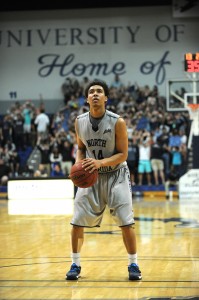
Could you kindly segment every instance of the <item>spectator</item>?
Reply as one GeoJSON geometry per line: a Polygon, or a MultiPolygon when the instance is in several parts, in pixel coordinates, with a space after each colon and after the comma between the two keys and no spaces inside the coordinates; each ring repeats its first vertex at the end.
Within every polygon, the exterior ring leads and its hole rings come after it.
{"type": "Polygon", "coordinates": [[[1,157],[0,160],[0,184],[3,185],[7,185],[8,180],[11,175],[11,170],[9,166],[5,164],[4,160],[1,157]]]}
{"type": "Polygon", "coordinates": [[[181,138],[177,129],[174,129],[172,132],[171,136],[169,138],[169,145],[170,149],[173,147],[180,147],[182,143],[181,138]]]}
{"type": "Polygon", "coordinates": [[[73,146],[68,140],[63,140],[59,146],[61,155],[62,155],[62,159],[61,166],[62,170],[66,176],[67,175],[70,174],[71,168],[73,163],[72,150],[73,146]]]}
{"type": "Polygon", "coordinates": [[[23,109],[22,113],[24,120],[24,137],[25,145],[30,146],[31,144],[30,135],[31,137],[31,125],[32,115],[32,111],[31,106],[29,102],[26,102],[23,109]]]}
{"type": "Polygon", "coordinates": [[[0,135],[1,145],[4,146],[6,144],[7,140],[11,140],[12,139],[13,131],[12,123],[12,119],[10,115],[5,115],[3,118],[2,122],[0,124],[0,135]]]}
{"type": "Polygon", "coordinates": [[[48,177],[48,174],[46,168],[45,169],[44,165],[40,164],[39,165],[38,169],[34,172],[34,177],[48,177]]]}
{"type": "Polygon", "coordinates": [[[16,149],[17,151],[21,151],[25,150],[24,143],[24,119],[21,113],[17,113],[17,114],[13,122],[13,139],[15,146],[16,144],[16,149]]]}
{"type": "Polygon", "coordinates": [[[63,160],[62,154],[60,152],[58,147],[56,145],[52,150],[49,157],[51,165],[51,171],[52,171],[54,167],[54,163],[59,163],[61,167],[61,164],[63,160]]]}
{"type": "Polygon", "coordinates": [[[151,164],[153,172],[155,183],[155,185],[159,185],[159,176],[163,185],[165,182],[164,168],[164,164],[163,157],[164,151],[160,144],[161,143],[155,142],[151,147],[151,164]]]}
{"type": "Polygon", "coordinates": [[[179,176],[183,174],[181,174],[182,160],[182,155],[180,151],[179,147],[175,146],[177,147],[172,147],[171,152],[171,160],[172,160],[171,162],[172,170],[176,172],[178,175],[179,176]]]}
{"type": "Polygon", "coordinates": [[[117,88],[118,89],[123,87],[124,85],[120,78],[118,74],[115,74],[114,80],[112,82],[110,86],[111,87],[117,88]]]}
{"type": "Polygon", "coordinates": [[[138,178],[139,180],[138,185],[142,185],[143,183],[143,177],[144,173],[146,173],[148,186],[149,185],[151,185],[151,173],[152,169],[151,168],[151,164],[150,160],[151,152],[150,138],[148,134],[146,133],[144,133],[141,137],[141,139],[139,145],[139,154],[138,173],[138,178]]]}
{"type": "Polygon", "coordinates": [[[51,176],[54,177],[64,177],[64,174],[61,168],[61,167],[60,163],[53,163],[52,165],[51,176]]]}
{"type": "Polygon", "coordinates": [[[178,193],[179,191],[179,175],[172,167],[168,175],[168,178],[165,183],[165,189],[166,199],[169,199],[169,195],[170,187],[172,187],[176,186],[178,193]]]}
{"type": "Polygon", "coordinates": [[[47,172],[48,177],[49,175],[50,177],[51,168],[50,161],[51,145],[47,139],[42,140],[41,137],[38,137],[37,143],[37,147],[40,152],[41,160],[40,162],[44,169],[45,168],[47,172]]]}
{"type": "Polygon", "coordinates": [[[137,171],[139,156],[139,149],[137,144],[135,138],[130,139],[129,137],[128,142],[128,154],[127,163],[130,173],[130,177],[131,185],[134,186],[136,181],[135,179],[137,176],[137,171]]]}
{"type": "Polygon", "coordinates": [[[45,138],[47,137],[50,123],[50,120],[48,116],[45,112],[44,108],[41,108],[39,113],[36,117],[34,122],[37,127],[37,131],[38,137],[41,136],[39,137],[45,138]]]}

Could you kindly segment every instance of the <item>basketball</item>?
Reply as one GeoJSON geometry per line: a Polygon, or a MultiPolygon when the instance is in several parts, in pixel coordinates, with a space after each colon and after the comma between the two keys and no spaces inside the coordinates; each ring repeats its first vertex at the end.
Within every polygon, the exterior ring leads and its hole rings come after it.
{"type": "Polygon", "coordinates": [[[96,183],[98,176],[98,171],[96,170],[90,174],[89,171],[84,170],[82,166],[82,161],[79,161],[72,166],[69,178],[73,181],[74,185],[81,188],[87,188],[92,186],[96,183]]]}

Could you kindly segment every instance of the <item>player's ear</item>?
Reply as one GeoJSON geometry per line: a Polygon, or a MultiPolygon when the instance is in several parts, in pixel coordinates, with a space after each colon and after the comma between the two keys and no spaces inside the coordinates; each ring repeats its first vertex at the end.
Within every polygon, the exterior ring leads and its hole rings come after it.
{"type": "Polygon", "coordinates": [[[105,102],[109,101],[108,100],[108,97],[106,96],[105,102]]]}

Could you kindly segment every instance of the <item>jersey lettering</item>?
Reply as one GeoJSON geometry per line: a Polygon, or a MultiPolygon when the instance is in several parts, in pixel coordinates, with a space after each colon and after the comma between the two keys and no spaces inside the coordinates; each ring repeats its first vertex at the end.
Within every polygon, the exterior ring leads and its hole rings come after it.
{"type": "Polygon", "coordinates": [[[105,147],[106,147],[106,140],[98,139],[89,139],[91,140],[87,140],[87,143],[88,147],[96,146],[105,147]]]}
{"type": "Polygon", "coordinates": [[[105,167],[101,167],[97,170],[100,172],[109,172],[113,170],[115,170],[110,166],[103,166],[105,167]]]}

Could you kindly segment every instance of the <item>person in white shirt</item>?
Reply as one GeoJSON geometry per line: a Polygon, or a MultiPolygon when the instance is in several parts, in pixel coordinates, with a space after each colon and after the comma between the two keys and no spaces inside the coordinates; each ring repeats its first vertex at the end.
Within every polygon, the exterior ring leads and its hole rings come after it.
{"type": "Polygon", "coordinates": [[[50,120],[47,114],[46,114],[44,109],[42,109],[44,108],[40,109],[40,112],[36,117],[34,122],[37,127],[37,132],[38,136],[43,137],[41,138],[45,138],[47,136],[48,132],[49,124],[50,124],[50,120]]]}

